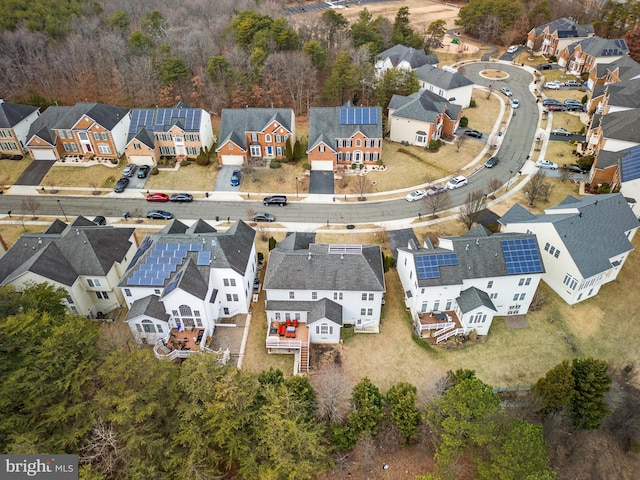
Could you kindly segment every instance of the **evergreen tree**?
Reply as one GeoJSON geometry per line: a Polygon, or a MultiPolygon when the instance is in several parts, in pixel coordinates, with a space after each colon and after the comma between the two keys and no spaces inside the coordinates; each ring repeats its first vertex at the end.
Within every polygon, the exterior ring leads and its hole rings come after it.
{"type": "Polygon", "coordinates": [[[610,389],[612,380],[608,373],[608,366],[604,361],[590,358],[584,359],[574,359],[572,373],[575,381],[574,394],[571,400],[571,407],[574,425],[580,428],[589,429],[596,429],[600,427],[602,419],[611,413],[603,397],[610,389]]]}
{"type": "Polygon", "coordinates": [[[533,388],[533,392],[540,400],[542,404],[541,413],[544,415],[562,410],[570,405],[574,394],[575,380],[573,376],[573,366],[567,359],[547,372],[545,376],[537,381],[533,388]]]}
{"type": "Polygon", "coordinates": [[[420,414],[416,405],[417,391],[416,387],[408,383],[400,382],[390,388],[387,394],[387,402],[390,407],[390,417],[392,421],[398,428],[407,442],[411,442],[417,438],[420,419],[420,414]]]}
{"type": "Polygon", "coordinates": [[[421,36],[417,35],[410,26],[409,13],[409,7],[403,6],[398,11],[393,25],[392,36],[392,42],[395,44],[399,44],[417,49],[421,49],[424,45],[424,41],[421,36]]]}
{"type": "Polygon", "coordinates": [[[328,101],[341,105],[351,98],[353,94],[359,87],[359,80],[357,72],[357,67],[353,64],[349,55],[345,52],[339,52],[333,65],[331,73],[325,83],[325,95],[328,101]]]}

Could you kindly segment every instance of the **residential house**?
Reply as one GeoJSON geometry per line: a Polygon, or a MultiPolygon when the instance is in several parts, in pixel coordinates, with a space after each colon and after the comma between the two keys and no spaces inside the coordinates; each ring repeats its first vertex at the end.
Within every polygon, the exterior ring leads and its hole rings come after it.
{"type": "Polygon", "coordinates": [[[129,310],[125,319],[138,343],[154,345],[156,357],[169,359],[182,358],[201,352],[210,352],[208,346],[218,323],[225,322],[233,326],[233,316],[249,313],[253,282],[257,272],[257,263],[255,243],[255,231],[240,219],[225,232],[220,232],[200,219],[190,226],[174,220],[157,233],[147,234],[131,261],[119,284],[129,310]]]}
{"type": "Polygon", "coordinates": [[[32,124],[39,117],[39,108],[25,105],[9,103],[0,98],[0,158],[6,156],[23,155],[26,151],[27,135],[32,124]]]}
{"type": "Polygon", "coordinates": [[[186,158],[195,159],[204,148],[211,148],[215,140],[212,127],[210,114],[202,109],[187,107],[180,102],[173,108],[133,109],[131,121],[129,128],[125,153],[129,163],[153,166],[157,165],[161,156],[168,156],[175,157],[179,160],[186,158]]]}
{"type": "Polygon", "coordinates": [[[438,344],[456,335],[466,335],[474,331],[479,335],[488,335],[494,316],[522,315],[527,313],[544,270],[539,249],[535,236],[529,233],[492,233],[480,224],[462,236],[440,238],[436,247],[427,237],[422,247],[417,247],[413,239],[406,248],[398,248],[397,269],[404,290],[405,304],[411,313],[416,334],[438,344]]]}
{"type": "Polygon", "coordinates": [[[427,146],[430,141],[439,139],[442,135],[453,136],[458,126],[463,111],[461,107],[448,101],[439,95],[428,90],[422,90],[407,97],[394,94],[389,104],[389,116],[387,124],[390,130],[389,138],[391,141],[420,146],[427,146]]]}
{"type": "Polygon", "coordinates": [[[590,83],[593,88],[593,97],[597,97],[596,92],[597,87],[640,79],[640,64],[627,55],[625,55],[607,64],[597,64],[589,73],[590,83]]]}
{"type": "Polygon", "coordinates": [[[295,115],[292,109],[276,108],[247,108],[243,109],[222,109],[218,146],[216,150],[221,165],[243,165],[253,159],[268,160],[285,158],[287,142],[291,141],[292,148],[296,140],[295,131],[295,115]]]}
{"type": "Polygon", "coordinates": [[[526,42],[526,47],[537,55],[542,55],[546,57],[557,55],[560,50],[579,39],[583,39],[588,38],[594,35],[594,29],[591,24],[581,25],[568,18],[560,18],[541,26],[536,27],[529,31],[526,42]]]}
{"type": "Polygon", "coordinates": [[[622,81],[619,83],[612,83],[601,86],[594,86],[592,96],[589,106],[589,110],[599,114],[607,114],[627,110],[640,108],[640,71],[638,77],[622,81]]]}
{"type": "Polygon", "coordinates": [[[611,184],[613,188],[620,187],[619,191],[624,195],[628,202],[632,200],[640,200],[640,145],[615,153],[619,156],[617,163],[617,169],[611,184]]]}
{"type": "Polygon", "coordinates": [[[419,68],[414,71],[420,83],[420,90],[427,90],[447,99],[450,102],[465,108],[469,107],[473,91],[474,85],[472,81],[460,74],[457,70],[450,67],[438,68],[428,65],[419,68]]]}
{"type": "Polygon", "coordinates": [[[530,232],[536,235],[541,248],[545,271],[543,279],[564,301],[571,305],[595,296],[603,285],[616,279],[629,254],[633,249],[631,241],[640,224],[625,198],[620,193],[601,195],[591,195],[579,199],[568,195],[559,205],[546,209],[544,214],[534,215],[516,203],[500,220],[503,232],[530,232]]]}
{"type": "Polygon", "coordinates": [[[53,112],[34,124],[30,132],[32,136],[28,140],[27,147],[34,159],[43,160],[57,160],[62,156],[70,156],[87,158],[94,157],[117,160],[124,153],[131,117],[128,109],[97,103],[81,102],[71,107],[49,107],[45,112],[52,108],[53,112]]]}
{"type": "MultiPolygon", "coordinates": [[[[566,69],[569,73],[579,76],[584,73],[588,73],[599,64],[608,64],[630,53],[626,43],[623,39],[606,39],[596,36],[591,37],[574,42],[560,50],[558,54],[558,65],[562,68],[566,69]]],[[[592,79],[590,77],[585,84],[586,88],[591,88],[592,79]]]]}
{"type": "Polygon", "coordinates": [[[338,245],[316,244],[314,233],[292,233],[271,250],[263,287],[266,293],[266,313],[268,325],[266,346],[269,353],[294,353],[296,357],[296,371],[304,372],[308,371],[308,355],[309,343],[324,343],[335,344],[339,342],[341,329],[345,327],[353,328],[356,332],[378,333],[385,286],[383,263],[380,246],[374,245],[338,245]]]}
{"type": "Polygon", "coordinates": [[[54,221],[44,232],[34,233],[25,233],[0,259],[0,285],[14,285],[19,291],[30,282],[40,283],[45,282],[65,289],[67,293],[66,303],[70,311],[80,315],[92,317],[102,317],[124,305],[124,300],[120,291],[116,287],[129,262],[133,257],[137,247],[133,228],[114,228],[110,226],[98,226],[84,217],[77,217],[72,223],[67,224],[59,220],[54,221]]]}
{"type": "Polygon", "coordinates": [[[416,69],[425,65],[437,65],[439,61],[437,55],[433,54],[428,55],[421,49],[416,49],[398,44],[382,52],[376,56],[376,60],[374,66],[376,78],[381,78],[387,70],[394,68],[407,72],[416,69]]]}
{"type": "Polygon", "coordinates": [[[348,167],[356,164],[360,168],[366,165],[374,166],[381,159],[383,134],[382,127],[382,107],[356,107],[349,102],[340,107],[312,107],[309,111],[309,138],[307,154],[312,170],[334,171],[338,166],[348,167]]]}

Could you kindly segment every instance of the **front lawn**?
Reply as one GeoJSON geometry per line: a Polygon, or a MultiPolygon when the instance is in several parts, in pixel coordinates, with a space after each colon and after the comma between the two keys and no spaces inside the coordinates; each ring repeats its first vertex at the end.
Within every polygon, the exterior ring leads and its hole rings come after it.
{"type": "Polygon", "coordinates": [[[0,187],[7,187],[14,184],[19,177],[29,165],[32,161],[31,155],[27,155],[21,160],[0,160],[0,187]]]}

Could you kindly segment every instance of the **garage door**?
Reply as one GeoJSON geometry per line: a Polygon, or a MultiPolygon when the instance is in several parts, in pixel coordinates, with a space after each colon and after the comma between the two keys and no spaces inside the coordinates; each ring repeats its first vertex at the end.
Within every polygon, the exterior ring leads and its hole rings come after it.
{"type": "Polygon", "coordinates": [[[40,149],[32,149],[31,152],[34,160],[56,160],[55,152],[53,150],[47,149],[48,150],[40,149]]]}
{"type": "Polygon", "coordinates": [[[128,156],[127,158],[129,162],[129,163],[133,163],[139,165],[147,165],[152,166],[154,165],[154,161],[152,156],[144,155],[139,155],[137,156],[128,156]]]}
{"type": "Polygon", "coordinates": [[[316,161],[312,161],[311,166],[312,170],[317,171],[333,171],[333,161],[327,160],[314,160],[316,161]]]}
{"type": "Polygon", "coordinates": [[[242,155],[222,155],[222,165],[243,165],[244,161],[244,159],[242,155]]]}

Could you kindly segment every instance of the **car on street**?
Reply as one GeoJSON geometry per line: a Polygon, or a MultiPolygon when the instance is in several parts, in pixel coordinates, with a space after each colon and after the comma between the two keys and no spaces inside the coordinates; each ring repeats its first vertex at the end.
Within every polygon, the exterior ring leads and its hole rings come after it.
{"type": "Polygon", "coordinates": [[[146,197],[146,201],[151,202],[165,202],[169,201],[169,195],[162,193],[154,193],[152,194],[148,194],[146,197]]]}
{"type": "Polygon", "coordinates": [[[496,156],[492,157],[485,163],[485,167],[488,168],[492,168],[499,163],[499,161],[498,157],[494,157],[496,156]]]}
{"type": "Polygon", "coordinates": [[[464,133],[468,136],[478,138],[482,138],[483,135],[482,132],[480,132],[476,130],[472,130],[468,129],[470,130],[465,130],[464,133]]]}
{"type": "Polygon", "coordinates": [[[573,173],[583,174],[589,172],[589,170],[586,170],[581,167],[577,164],[564,164],[562,167],[563,170],[573,173]]]}
{"type": "Polygon", "coordinates": [[[582,84],[580,81],[576,80],[567,80],[565,83],[566,86],[571,87],[578,87],[582,85],[582,84]]]}
{"type": "Polygon", "coordinates": [[[185,193],[176,193],[178,194],[173,194],[169,197],[169,201],[174,202],[190,202],[193,200],[193,196],[191,194],[185,193]]]}
{"type": "Polygon", "coordinates": [[[124,191],[129,184],[130,180],[126,177],[122,177],[122,178],[118,180],[118,181],[114,187],[114,192],[116,193],[120,193],[124,192],[124,191]]]}
{"type": "Polygon", "coordinates": [[[265,212],[258,212],[253,215],[252,220],[255,222],[271,222],[275,221],[275,216],[272,214],[265,212]]]}
{"type": "Polygon", "coordinates": [[[511,102],[512,108],[515,109],[519,108],[520,103],[518,99],[513,99],[511,102]]]}
{"type": "Polygon", "coordinates": [[[134,164],[129,164],[124,168],[123,172],[123,176],[126,177],[133,177],[138,168],[138,165],[134,164]]]}
{"type": "Polygon", "coordinates": [[[551,104],[547,106],[547,109],[550,111],[563,111],[567,110],[567,107],[565,105],[561,104],[551,104]]]}
{"type": "Polygon", "coordinates": [[[507,53],[514,53],[518,51],[519,46],[513,45],[507,49],[507,53]]]}
{"type": "Polygon", "coordinates": [[[151,167],[147,165],[143,165],[138,168],[137,178],[141,179],[146,178],[151,169],[151,167]]]}
{"type": "Polygon", "coordinates": [[[549,89],[555,90],[559,90],[563,85],[561,82],[555,81],[550,81],[552,82],[547,82],[544,84],[544,88],[549,89]]]}
{"type": "Polygon", "coordinates": [[[420,200],[426,196],[427,192],[424,190],[415,190],[407,195],[405,198],[407,201],[412,202],[420,200]]]}
{"type": "Polygon", "coordinates": [[[231,177],[230,182],[231,186],[239,186],[241,178],[241,174],[240,170],[234,170],[231,177]]]}
{"type": "Polygon", "coordinates": [[[265,197],[263,200],[263,205],[267,206],[272,205],[276,205],[283,206],[287,205],[287,197],[283,195],[275,195],[273,196],[265,197]]]}
{"type": "Polygon", "coordinates": [[[502,93],[508,97],[511,97],[513,95],[510,89],[506,87],[502,87],[500,90],[502,93]]]}
{"type": "Polygon", "coordinates": [[[571,132],[561,127],[559,127],[552,130],[551,129],[551,134],[557,135],[561,135],[568,136],[572,134],[571,132]]]}
{"type": "Polygon", "coordinates": [[[459,188],[464,186],[468,184],[468,180],[466,177],[462,176],[457,176],[453,178],[446,184],[446,188],[450,190],[459,188]]]}
{"type": "Polygon", "coordinates": [[[558,165],[556,163],[546,160],[541,160],[543,159],[536,161],[536,165],[538,168],[545,169],[550,169],[554,170],[558,169],[558,165]]]}
{"type": "Polygon", "coordinates": [[[151,219],[168,220],[172,219],[173,215],[169,212],[161,210],[151,210],[147,212],[147,218],[151,219]]]}
{"type": "Polygon", "coordinates": [[[427,196],[431,196],[436,195],[447,192],[447,190],[446,186],[442,185],[435,185],[427,190],[426,192],[427,196]]]}

